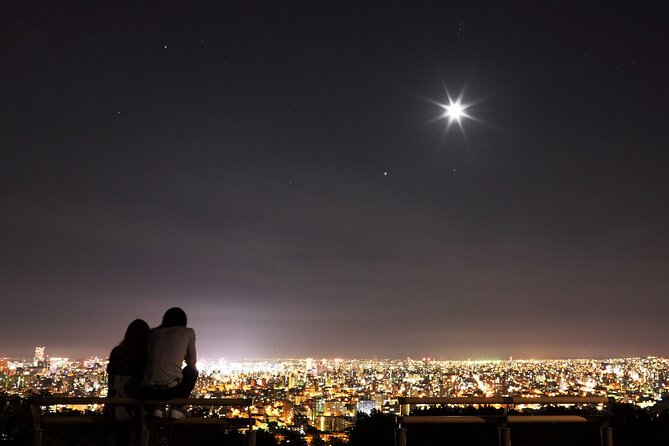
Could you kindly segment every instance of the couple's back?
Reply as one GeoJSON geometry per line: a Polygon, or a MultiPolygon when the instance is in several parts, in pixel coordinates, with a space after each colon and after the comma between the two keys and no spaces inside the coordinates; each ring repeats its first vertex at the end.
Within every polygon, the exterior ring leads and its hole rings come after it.
{"type": "Polygon", "coordinates": [[[183,361],[194,364],[196,360],[195,341],[195,333],[192,328],[181,326],[172,326],[168,327],[158,327],[151,330],[148,339],[148,350],[144,375],[144,385],[167,385],[175,381],[180,381],[182,377],[182,365],[183,361]]]}

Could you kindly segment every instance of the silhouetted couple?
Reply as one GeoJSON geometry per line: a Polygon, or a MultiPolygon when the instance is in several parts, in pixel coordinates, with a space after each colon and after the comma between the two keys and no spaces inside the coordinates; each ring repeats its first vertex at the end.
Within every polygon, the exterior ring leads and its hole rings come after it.
{"type": "MultiPolygon", "coordinates": [[[[108,366],[108,396],[124,396],[159,401],[189,397],[195,385],[198,374],[196,366],[195,331],[187,326],[187,316],[181,308],[174,307],[167,310],[164,315],[160,326],[150,329],[147,323],[140,319],[135,320],[128,326],[123,341],[111,351],[108,366]]],[[[122,407],[114,407],[114,417],[119,421],[126,421],[133,416],[131,409],[122,407]]],[[[172,407],[169,416],[176,419],[186,417],[186,412],[180,407],[172,407]]],[[[151,416],[163,417],[162,409],[156,408],[152,410],[151,416]]]]}

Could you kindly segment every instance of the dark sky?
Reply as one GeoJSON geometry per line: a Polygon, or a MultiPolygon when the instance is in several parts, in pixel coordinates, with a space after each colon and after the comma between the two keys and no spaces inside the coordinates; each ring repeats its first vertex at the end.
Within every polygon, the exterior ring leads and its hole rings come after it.
{"type": "Polygon", "coordinates": [[[197,332],[201,357],[413,357],[474,358],[669,355],[667,316],[669,312],[669,124],[667,9],[662,2],[441,2],[283,1],[250,2],[88,1],[2,1],[0,16],[0,294],[0,356],[30,356],[35,345],[45,345],[50,356],[105,355],[120,339],[129,321],[140,316],[155,326],[168,306],[183,306],[197,332]],[[447,102],[445,87],[464,101],[472,118],[446,132],[438,103],[447,102]]]}

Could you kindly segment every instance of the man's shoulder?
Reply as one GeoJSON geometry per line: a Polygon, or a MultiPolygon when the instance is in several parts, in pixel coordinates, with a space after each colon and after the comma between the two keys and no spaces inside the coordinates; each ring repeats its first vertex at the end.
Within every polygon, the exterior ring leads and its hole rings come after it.
{"type": "Polygon", "coordinates": [[[180,326],[172,326],[170,327],[156,327],[151,330],[150,335],[159,336],[163,334],[172,333],[176,333],[180,335],[190,335],[195,336],[195,332],[192,328],[188,327],[180,326]]]}

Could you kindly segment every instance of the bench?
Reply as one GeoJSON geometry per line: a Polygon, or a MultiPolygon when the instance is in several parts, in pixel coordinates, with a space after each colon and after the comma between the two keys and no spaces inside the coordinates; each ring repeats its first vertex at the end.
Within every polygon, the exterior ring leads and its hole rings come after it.
{"type": "Polygon", "coordinates": [[[41,446],[45,428],[50,426],[75,425],[116,425],[125,423],[114,420],[111,416],[105,414],[65,416],[41,412],[42,407],[65,405],[69,406],[80,405],[88,406],[92,405],[119,406],[134,406],[139,414],[139,446],[148,446],[151,428],[165,425],[176,426],[210,425],[223,426],[245,431],[245,446],[255,446],[255,432],[253,428],[255,421],[251,416],[250,410],[253,404],[253,400],[249,398],[182,398],[163,401],[153,401],[130,398],[114,397],[38,397],[29,401],[32,419],[32,446],[41,446]],[[147,408],[155,406],[166,406],[190,406],[243,407],[247,409],[247,418],[213,418],[191,417],[179,419],[147,419],[147,408]]]}
{"type": "Polygon", "coordinates": [[[429,424],[496,424],[499,428],[499,446],[511,446],[511,441],[509,424],[550,423],[589,423],[601,425],[601,446],[613,446],[613,441],[608,408],[616,401],[612,398],[604,397],[557,396],[553,397],[499,397],[403,397],[397,398],[401,408],[397,421],[399,425],[395,431],[395,446],[406,446],[406,430],[402,425],[429,424]],[[562,415],[509,415],[509,407],[515,405],[606,405],[607,413],[601,416],[562,415]],[[410,415],[410,409],[411,405],[499,405],[505,407],[502,415],[461,416],[457,415],[431,416],[422,416],[410,415]]]}

